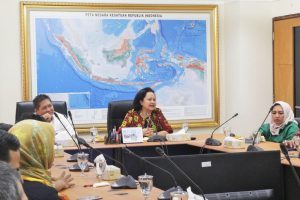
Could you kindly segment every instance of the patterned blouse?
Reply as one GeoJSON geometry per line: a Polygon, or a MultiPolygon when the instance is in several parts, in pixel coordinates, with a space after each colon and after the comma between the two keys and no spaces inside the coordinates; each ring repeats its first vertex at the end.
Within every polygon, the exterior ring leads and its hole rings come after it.
{"type": "Polygon", "coordinates": [[[144,128],[148,127],[153,129],[154,132],[167,131],[168,133],[172,133],[173,131],[172,127],[170,126],[168,122],[164,116],[162,112],[159,108],[157,108],[153,111],[152,112],[150,118],[149,117],[145,119],[141,116],[139,112],[138,112],[133,109],[128,111],[121,125],[121,128],[126,127],[140,127],[144,128]]]}

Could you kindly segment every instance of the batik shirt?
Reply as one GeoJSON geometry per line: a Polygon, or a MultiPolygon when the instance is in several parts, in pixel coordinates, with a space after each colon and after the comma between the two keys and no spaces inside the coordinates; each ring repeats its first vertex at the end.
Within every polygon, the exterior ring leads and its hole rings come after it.
{"type": "Polygon", "coordinates": [[[136,111],[133,109],[129,111],[128,112],[125,117],[121,125],[121,128],[126,127],[137,127],[148,128],[152,128],[155,133],[162,131],[167,131],[168,133],[172,133],[173,131],[172,127],[170,126],[168,122],[159,108],[155,108],[157,109],[153,110],[150,116],[144,119],[140,114],[140,112],[136,111]]]}

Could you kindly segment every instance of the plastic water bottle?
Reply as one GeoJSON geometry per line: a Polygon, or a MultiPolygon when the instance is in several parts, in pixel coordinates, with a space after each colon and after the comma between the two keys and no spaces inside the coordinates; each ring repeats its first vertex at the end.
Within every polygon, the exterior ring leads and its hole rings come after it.
{"type": "Polygon", "coordinates": [[[112,132],[111,135],[111,142],[112,144],[116,143],[116,127],[114,127],[112,132]]]}

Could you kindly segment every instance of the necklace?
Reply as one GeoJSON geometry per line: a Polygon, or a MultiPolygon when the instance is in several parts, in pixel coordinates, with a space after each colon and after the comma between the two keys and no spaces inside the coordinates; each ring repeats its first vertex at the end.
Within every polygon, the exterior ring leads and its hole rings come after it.
{"type": "Polygon", "coordinates": [[[151,114],[147,113],[149,112],[144,112],[140,111],[140,116],[144,119],[150,118],[151,114]]]}

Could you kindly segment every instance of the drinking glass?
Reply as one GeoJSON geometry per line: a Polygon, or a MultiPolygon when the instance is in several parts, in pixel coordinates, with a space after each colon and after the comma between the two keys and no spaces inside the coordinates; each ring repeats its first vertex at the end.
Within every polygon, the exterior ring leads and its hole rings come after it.
{"type": "Polygon", "coordinates": [[[151,190],[152,190],[153,184],[153,176],[151,175],[147,175],[146,173],[143,175],[138,176],[138,179],[142,194],[143,194],[145,200],[148,198],[149,198],[151,190]]]}
{"type": "Polygon", "coordinates": [[[98,133],[98,132],[97,128],[93,127],[91,128],[90,129],[90,134],[92,137],[92,141],[94,145],[95,143],[96,137],[98,133]]]}
{"type": "Polygon", "coordinates": [[[261,141],[261,132],[260,131],[256,132],[258,131],[253,131],[252,136],[253,134],[253,141],[254,139],[256,134],[257,134],[256,141],[255,139],[255,144],[259,144],[261,141]]]}
{"type": "Polygon", "coordinates": [[[188,193],[182,190],[178,190],[170,193],[171,196],[171,200],[188,200],[188,193]]]}
{"type": "Polygon", "coordinates": [[[299,151],[300,149],[300,136],[294,136],[293,138],[293,142],[294,142],[297,150],[299,151]]]}
{"type": "Polygon", "coordinates": [[[82,153],[78,153],[77,156],[78,166],[80,167],[81,171],[81,176],[85,176],[84,171],[86,167],[87,167],[89,154],[81,152],[82,153]]]}
{"type": "Polygon", "coordinates": [[[225,137],[226,137],[230,136],[231,132],[231,127],[225,126],[224,128],[223,126],[223,130],[225,137]]]}
{"type": "Polygon", "coordinates": [[[189,128],[189,126],[188,122],[184,122],[182,125],[182,128],[185,132],[186,134],[189,128]]]}

